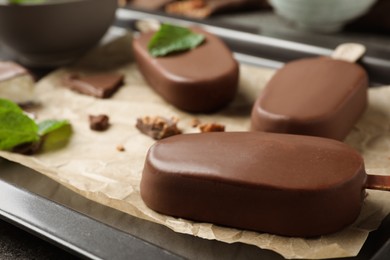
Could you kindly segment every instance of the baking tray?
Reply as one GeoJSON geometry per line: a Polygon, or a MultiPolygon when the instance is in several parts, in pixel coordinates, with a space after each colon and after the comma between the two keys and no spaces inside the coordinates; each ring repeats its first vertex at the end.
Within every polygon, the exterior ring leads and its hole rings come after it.
{"type": "MultiPolygon", "coordinates": [[[[0,218],[32,233],[75,255],[88,259],[178,259],[182,258],[213,259],[284,259],[275,252],[240,243],[229,244],[213,240],[207,240],[188,235],[176,233],[163,226],[136,218],[86,199],[44,176],[32,170],[0,158],[0,198],[8,198],[0,200],[0,218]]],[[[135,20],[147,18],[154,18],[164,22],[189,25],[196,24],[221,37],[235,53],[237,59],[241,62],[259,66],[275,68],[282,66],[284,62],[297,58],[320,55],[327,55],[331,53],[331,49],[266,37],[238,28],[233,28],[224,25],[172,17],[159,13],[154,13],[125,8],[118,9],[116,26],[127,28],[132,28],[135,20]]],[[[390,216],[388,216],[378,230],[371,232],[359,255],[349,259],[387,259],[390,254],[390,216]]],[[[390,62],[377,57],[365,57],[361,62],[369,71],[372,81],[378,84],[386,84],[390,82],[390,75],[386,75],[385,70],[390,68],[390,62]]],[[[44,74],[48,70],[40,71],[36,73],[44,74]]]]}

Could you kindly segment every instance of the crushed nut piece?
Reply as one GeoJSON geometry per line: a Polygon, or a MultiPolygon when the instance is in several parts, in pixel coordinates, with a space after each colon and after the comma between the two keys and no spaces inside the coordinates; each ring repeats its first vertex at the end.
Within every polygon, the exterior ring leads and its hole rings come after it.
{"type": "Polygon", "coordinates": [[[91,115],[89,115],[90,130],[91,129],[97,131],[104,131],[108,129],[109,125],[109,117],[106,115],[102,114],[100,115],[95,115],[97,116],[91,115]]]}
{"type": "Polygon", "coordinates": [[[146,116],[137,119],[136,128],[140,130],[143,133],[151,137],[156,140],[158,140],[174,135],[181,134],[182,132],[177,126],[178,118],[173,117],[169,119],[159,116],[146,116]]]}
{"type": "Polygon", "coordinates": [[[207,123],[199,125],[199,129],[200,129],[202,133],[207,132],[224,132],[225,130],[225,126],[221,124],[213,123],[207,123]]]}
{"type": "Polygon", "coordinates": [[[195,118],[193,119],[192,119],[191,123],[190,123],[193,128],[198,127],[201,123],[201,121],[199,119],[195,118]]]}
{"type": "Polygon", "coordinates": [[[126,151],[125,150],[125,147],[123,145],[119,145],[116,147],[117,151],[122,152],[126,151]]]}
{"type": "Polygon", "coordinates": [[[204,18],[210,15],[212,11],[210,7],[211,6],[208,6],[204,0],[187,0],[189,1],[184,1],[174,2],[169,4],[165,7],[165,11],[168,13],[181,15],[185,15],[190,17],[203,18],[204,18]]]}

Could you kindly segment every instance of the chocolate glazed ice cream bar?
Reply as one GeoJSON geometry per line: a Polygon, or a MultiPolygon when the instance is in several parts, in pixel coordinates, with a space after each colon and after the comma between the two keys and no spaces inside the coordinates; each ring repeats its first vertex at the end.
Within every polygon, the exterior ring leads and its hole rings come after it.
{"type": "Polygon", "coordinates": [[[331,57],[323,57],[302,59],[288,63],[275,74],[265,88],[253,106],[251,117],[251,130],[260,131],[318,136],[343,140],[366,109],[367,101],[368,75],[362,67],[354,63],[366,51],[363,46],[355,44],[346,44],[339,46],[331,57]]]}
{"type": "Polygon", "coordinates": [[[239,74],[239,69],[238,64],[234,59],[230,50],[217,37],[198,28],[191,28],[192,31],[201,34],[205,36],[205,40],[200,46],[188,51],[173,53],[163,57],[152,57],[148,51],[148,44],[154,32],[143,33],[139,37],[134,39],[133,44],[134,53],[139,69],[150,86],[162,97],[168,102],[180,109],[190,112],[201,113],[213,112],[227,105],[234,97],[237,91],[239,74]]]}
{"type": "Polygon", "coordinates": [[[167,215],[243,229],[289,236],[312,237],[335,232],[353,223],[359,214],[365,195],[365,188],[390,189],[389,177],[370,175],[366,174],[363,159],[356,151],[340,141],[318,137],[258,132],[235,133],[231,132],[217,133],[189,134],[175,136],[159,141],[150,148],[145,163],[141,183],[141,196],[146,205],[156,211],[167,215]]]}

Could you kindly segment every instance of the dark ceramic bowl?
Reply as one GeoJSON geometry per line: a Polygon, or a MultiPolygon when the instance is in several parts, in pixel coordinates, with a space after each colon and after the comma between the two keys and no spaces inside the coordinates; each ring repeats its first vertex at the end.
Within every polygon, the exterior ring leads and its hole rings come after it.
{"type": "Polygon", "coordinates": [[[56,66],[66,64],[74,60],[97,43],[105,33],[114,20],[117,6],[117,0],[52,0],[42,4],[10,5],[0,4],[0,41],[14,53],[21,63],[26,65],[35,67],[56,66]]]}

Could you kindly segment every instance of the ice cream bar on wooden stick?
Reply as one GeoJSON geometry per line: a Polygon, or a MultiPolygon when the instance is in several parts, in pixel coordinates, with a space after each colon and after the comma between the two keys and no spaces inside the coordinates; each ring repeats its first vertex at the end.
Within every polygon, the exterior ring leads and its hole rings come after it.
{"type": "Polygon", "coordinates": [[[340,141],[319,137],[259,132],[220,132],[216,133],[188,134],[178,135],[161,140],[151,147],[146,158],[141,183],[141,196],[147,206],[156,211],[167,215],[232,227],[287,236],[312,237],[336,232],[353,223],[359,214],[366,195],[365,188],[386,190],[390,190],[390,176],[379,176],[366,174],[363,158],[352,148],[340,141]]]}
{"type": "Polygon", "coordinates": [[[289,62],[274,75],[256,101],[253,107],[251,117],[251,130],[258,131],[318,136],[343,140],[365,110],[367,103],[367,97],[368,77],[366,71],[359,65],[355,63],[365,52],[365,47],[359,44],[343,44],[338,47],[330,57],[307,58],[289,62]]]}

